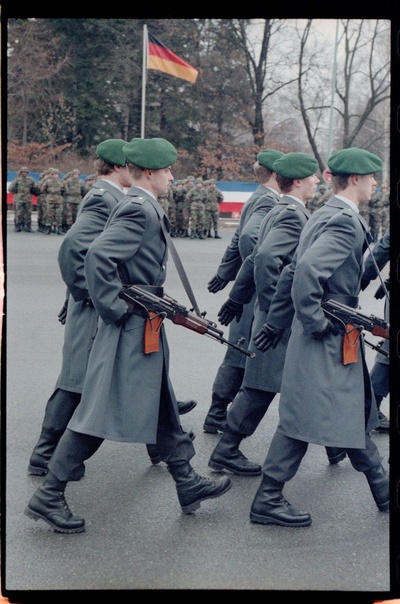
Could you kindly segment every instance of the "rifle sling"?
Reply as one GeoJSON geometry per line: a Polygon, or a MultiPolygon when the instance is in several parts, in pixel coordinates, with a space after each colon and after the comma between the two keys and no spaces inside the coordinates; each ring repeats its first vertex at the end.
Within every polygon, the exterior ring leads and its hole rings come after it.
{"type": "Polygon", "coordinates": [[[194,311],[198,316],[201,316],[201,312],[197,303],[192,289],[182,263],[180,259],[171,237],[166,227],[163,219],[160,220],[161,225],[166,241],[168,247],[170,251],[180,278],[191,303],[194,311]]]}

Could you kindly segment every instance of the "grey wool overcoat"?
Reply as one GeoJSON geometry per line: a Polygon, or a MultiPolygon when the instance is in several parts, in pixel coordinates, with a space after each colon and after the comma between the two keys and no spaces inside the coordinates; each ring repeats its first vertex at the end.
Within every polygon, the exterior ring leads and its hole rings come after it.
{"type": "Polygon", "coordinates": [[[67,287],[68,297],[68,310],[66,319],[62,357],[62,366],[56,387],[67,391],[81,393],[85,376],[88,359],[97,328],[98,315],[94,307],[88,301],[89,296],[84,271],[84,263],[87,250],[92,242],[103,230],[112,210],[119,200],[125,196],[124,192],[104,179],[98,179],[94,185],[86,195],[80,205],[77,218],[75,222],[65,235],[58,254],[58,263],[62,277],[67,287]]]}
{"type": "MultiPolygon", "coordinates": [[[[226,250],[217,272],[220,277],[226,280],[234,280],[242,264],[247,256],[251,254],[257,242],[260,225],[263,219],[278,202],[280,198],[279,194],[267,187],[260,185],[243,207],[239,225],[230,244],[226,250]]],[[[250,301],[244,305],[242,315],[239,321],[233,320],[229,326],[229,341],[235,343],[241,340],[244,348],[248,348],[253,318],[255,298],[255,294],[250,301]]],[[[229,347],[225,354],[223,363],[230,366],[244,368],[247,356],[229,347]]]]}
{"type": "Polygon", "coordinates": [[[161,205],[149,194],[132,186],[122,201],[114,209],[104,230],[91,244],[85,258],[85,272],[90,296],[99,315],[98,329],[90,356],[81,401],[68,425],[71,430],[115,441],[146,443],[156,443],[157,429],[161,390],[174,410],[172,421],[180,426],[177,402],[168,376],[169,350],[163,324],[161,328],[160,351],[144,355],[143,344],[145,317],[137,314],[132,314],[123,326],[118,326],[114,323],[122,316],[127,304],[118,296],[124,284],[163,286],[166,276],[167,248],[160,221],[167,219],[161,205]]]}
{"type": "MultiPolygon", "coordinates": [[[[260,227],[258,239],[253,251],[246,259],[241,268],[230,293],[232,299],[245,304],[256,290],[256,297],[253,324],[251,333],[252,337],[261,329],[266,320],[270,302],[274,294],[277,281],[283,268],[291,262],[299,241],[300,234],[309,217],[310,213],[300,201],[292,197],[284,195],[279,202],[264,218],[260,227]]],[[[248,387],[269,392],[280,392],[281,382],[287,344],[290,330],[286,329],[284,335],[276,348],[271,348],[263,353],[256,348],[251,337],[248,348],[256,354],[254,359],[246,358],[245,372],[242,385],[248,387]]]]}
{"type": "Polygon", "coordinates": [[[343,334],[330,334],[322,340],[313,339],[311,334],[323,327],[325,317],[321,304],[324,297],[343,296],[358,297],[363,266],[363,254],[366,248],[367,225],[361,216],[339,197],[333,196],[310,217],[302,232],[293,262],[294,270],[291,290],[295,313],[285,359],[280,399],[278,432],[299,440],[322,445],[347,448],[365,448],[365,434],[378,425],[377,409],[365,360],[363,336],[359,339],[358,361],[350,364],[343,364],[342,349],[343,334]]]}

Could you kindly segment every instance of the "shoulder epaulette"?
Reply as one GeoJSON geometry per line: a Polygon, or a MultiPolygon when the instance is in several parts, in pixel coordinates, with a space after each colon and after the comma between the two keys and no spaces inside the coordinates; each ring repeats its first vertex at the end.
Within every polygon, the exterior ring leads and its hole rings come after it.
{"type": "Polygon", "coordinates": [[[145,202],[145,197],[137,195],[138,194],[131,194],[129,195],[128,195],[131,199],[132,202],[141,205],[145,202]]]}

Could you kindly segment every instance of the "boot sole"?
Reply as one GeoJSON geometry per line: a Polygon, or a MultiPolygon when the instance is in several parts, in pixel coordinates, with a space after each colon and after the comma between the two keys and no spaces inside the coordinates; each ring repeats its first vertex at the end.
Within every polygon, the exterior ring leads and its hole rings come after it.
{"type": "Polygon", "coordinates": [[[28,474],[32,475],[43,476],[47,475],[48,471],[46,467],[46,469],[37,467],[29,466],[28,467],[28,474]]]}
{"type": "Polygon", "coordinates": [[[222,472],[226,471],[231,473],[235,475],[244,476],[260,476],[262,472],[261,466],[248,471],[242,470],[234,469],[228,466],[223,465],[213,461],[209,461],[208,466],[213,470],[217,472],[222,472]]]}
{"type": "Polygon", "coordinates": [[[72,534],[73,533],[79,533],[85,531],[85,526],[80,527],[73,529],[63,529],[52,523],[49,519],[28,507],[25,507],[24,514],[35,521],[42,520],[48,524],[55,532],[72,534]]]}
{"type": "Polygon", "coordinates": [[[206,433],[210,433],[215,434],[222,433],[224,429],[223,427],[216,427],[208,425],[204,425],[203,427],[203,431],[206,433]]]}
{"type": "Polygon", "coordinates": [[[281,526],[290,527],[303,527],[311,525],[312,521],[311,518],[307,520],[294,522],[289,522],[281,521],[277,519],[258,515],[251,512],[250,515],[250,521],[253,523],[268,525],[266,524],[273,524],[281,526]]]}
{"type": "Polygon", "coordinates": [[[185,514],[190,514],[200,508],[201,502],[210,499],[217,498],[229,491],[232,486],[232,482],[230,481],[225,488],[218,492],[201,498],[189,505],[185,506],[181,506],[182,512],[185,514]]]}
{"type": "Polygon", "coordinates": [[[377,504],[379,511],[384,512],[388,512],[390,508],[390,502],[388,501],[387,503],[381,504],[377,504]]]}
{"type": "Polygon", "coordinates": [[[178,404],[179,415],[184,415],[190,412],[197,406],[197,402],[196,401],[192,401],[190,406],[189,404],[186,409],[180,409],[178,404]]]}

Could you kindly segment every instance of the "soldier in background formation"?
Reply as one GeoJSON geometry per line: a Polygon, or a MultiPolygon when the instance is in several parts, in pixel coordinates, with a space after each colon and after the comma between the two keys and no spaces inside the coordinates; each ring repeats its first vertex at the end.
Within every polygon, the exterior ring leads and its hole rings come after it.
{"type": "Polygon", "coordinates": [[[44,233],[47,234],[54,232],[60,235],[62,234],[62,217],[64,198],[67,192],[67,187],[64,181],[60,179],[60,174],[59,170],[55,168],[50,168],[50,177],[45,179],[40,190],[44,195],[45,207],[45,228],[44,233]]]}
{"type": "Polygon", "coordinates": [[[381,190],[372,197],[368,204],[368,220],[371,233],[374,242],[378,241],[379,236],[384,234],[389,225],[389,206],[390,202],[389,197],[389,191],[386,184],[382,184],[381,190]]]}
{"type": "Polygon", "coordinates": [[[187,198],[190,209],[190,238],[192,239],[196,238],[205,239],[204,233],[205,225],[205,214],[206,192],[203,186],[203,179],[200,177],[195,179],[195,186],[188,192],[187,198]]]}
{"type": "Polygon", "coordinates": [[[330,188],[322,184],[318,188],[315,195],[309,202],[307,206],[308,210],[312,213],[322,206],[329,198],[332,194],[330,188]]]}
{"type": "Polygon", "coordinates": [[[75,221],[79,205],[85,194],[91,187],[97,176],[89,175],[84,183],[80,177],[80,169],[74,169],[61,179],[59,170],[51,167],[46,169],[41,173],[37,182],[28,175],[29,171],[27,167],[22,167],[18,172],[16,177],[11,183],[8,190],[14,194],[15,232],[32,232],[32,194],[37,198],[37,231],[48,234],[54,232],[61,234],[66,233],[75,221]]]}
{"type": "Polygon", "coordinates": [[[37,221],[38,225],[37,232],[45,232],[46,230],[45,218],[46,210],[45,197],[45,193],[41,191],[42,185],[46,179],[50,177],[51,172],[51,168],[48,168],[40,174],[38,185],[37,204],[37,221]]]}
{"type": "Polygon", "coordinates": [[[33,178],[29,176],[29,172],[28,168],[24,166],[18,172],[16,177],[11,183],[9,187],[9,192],[14,194],[15,232],[22,232],[20,231],[32,232],[31,226],[32,210],[32,195],[38,195],[39,191],[38,186],[33,178]]]}
{"type": "Polygon", "coordinates": [[[211,232],[213,228],[214,234],[214,238],[220,239],[221,238],[218,234],[218,225],[220,210],[219,212],[219,207],[224,198],[222,193],[216,186],[216,179],[209,179],[211,180],[205,181],[207,194],[205,206],[205,225],[208,238],[212,237],[211,232]]]}
{"type": "Polygon", "coordinates": [[[166,196],[160,202],[163,206],[169,217],[171,225],[171,237],[185,237],[205,239],[207,236],[212,237],[211,232],[213,229],[215,238],[220,239],[218,232],[219,206],[223,199],[223,194],[216,186],[216,179],[204,180],[200,177],[188,176],[186,179],[178,180],[173,184],[167,206],[166,196]]]}
{"type": "Polygon", "coordinates": [[[64,176],[64,181],[67,187],[67,191],[64,199],[62,219],[62,230],[64,233],[69,230],[76,220],[78,209],[86,191],[85,185],[80,176],[80,170],[76,168],[64,176]]]}

